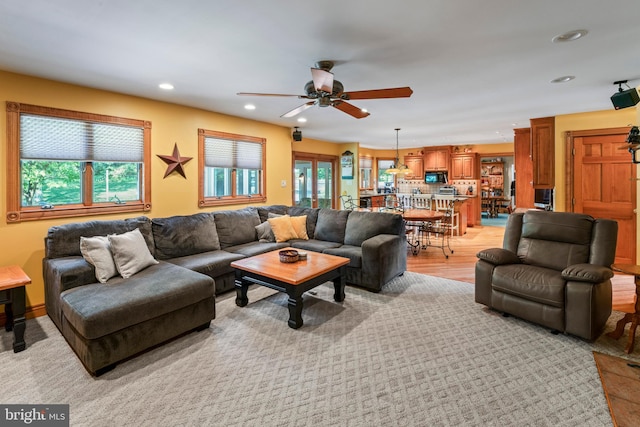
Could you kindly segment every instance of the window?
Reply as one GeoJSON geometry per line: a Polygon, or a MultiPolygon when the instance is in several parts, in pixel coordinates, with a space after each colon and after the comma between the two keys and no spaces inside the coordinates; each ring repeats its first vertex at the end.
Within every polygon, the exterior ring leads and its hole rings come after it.
{"type": "Polygon", "coordinates": [[[123,212],[150,211],[150,140],[151,126],[150,122],[15,103],[7,101],[8,161],[7,222],[123,212]]]}
{"type": "Polygon", "coordinates": [[[199,129],[198,143],[199,147],[199,206],[211,206],[262,202],[266,201],[265,164],[265,139],[254,137],[199,129]]]}
{"type": "Polygon", "coordinates": [[[386,170],[392,167],[395,163],[395,161],[390,159],[377,159],[378,183],[378,189],[383,189],[393,187],[395,182],[395,175],[386,173],[386,170]]]}

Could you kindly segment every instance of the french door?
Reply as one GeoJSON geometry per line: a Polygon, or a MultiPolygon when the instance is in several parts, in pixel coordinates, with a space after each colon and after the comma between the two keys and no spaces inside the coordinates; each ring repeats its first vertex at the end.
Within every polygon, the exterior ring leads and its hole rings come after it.
{"type": "Polygon", "coordinates": [[[293,205],[303,207],[324,208],[332,208],[336,206],[336,185],[335,174],[338,157],[295,152],[293,153],[294,163],[292,184],[293,192],[293,205]]]}

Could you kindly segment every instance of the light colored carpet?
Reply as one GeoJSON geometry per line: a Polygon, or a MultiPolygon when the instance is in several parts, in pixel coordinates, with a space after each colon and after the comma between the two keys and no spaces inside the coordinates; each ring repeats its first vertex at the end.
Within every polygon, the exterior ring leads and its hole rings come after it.
{"type": "MultiPolygon", "coordinates": [[[[207,331],[189,334],[124,363],[99,378],[90,377],[47,316],[27,321],[27,350],[14,354],[11,349],[11,333],[0,334],[0,364],[3,381],[1,403],[70,404],[71,425],[80,426],[375,426],[612,426],[610,415],[591,351],[627,357],[623,350],[627,335],[617,342],[603,335],[596,343],[587,343],[569,336],[552,334],[547,330],[512,317],[506,319],[473,302],[473,285],[407,272],[376,294],[348,286],[344,303],[334,303],[332,285],[317,287],[317,295],[305,295],[304,326],[296,331],[287,326],[286,296],[264,288],[250,288],[248,307],[236,308],[233,293],[217,300],[218,316],[207,331]]],[[[609,320],[609,331],[621,314],[617,313],[609,320]]]]}

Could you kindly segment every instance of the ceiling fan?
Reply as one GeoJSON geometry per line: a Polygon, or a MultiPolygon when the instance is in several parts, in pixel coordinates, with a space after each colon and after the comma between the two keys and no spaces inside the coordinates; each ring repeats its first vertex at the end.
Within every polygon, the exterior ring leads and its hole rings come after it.
{"type": "Polygon", "coordinates": [[[331,70],[334,65],[333,61],[324,60],[316,63],[316,67],[311,67],[312,80],[307,83],[304,88],[306,95],[275,94],[269,93],[253,93],[241,92],[236,94],[243,96],[269,96],[294,97],[311,100],[280,116],[286,118],[293,117],[311,107],[315,105],[322,107],[333,107],[358,119],[366,117],[371,114],[345,101],[353,100],[410,97],[413,92],[410,87],[405,87],[344,92],[344,86],[340,81],[334,80],[334,76],[331,70]]]}

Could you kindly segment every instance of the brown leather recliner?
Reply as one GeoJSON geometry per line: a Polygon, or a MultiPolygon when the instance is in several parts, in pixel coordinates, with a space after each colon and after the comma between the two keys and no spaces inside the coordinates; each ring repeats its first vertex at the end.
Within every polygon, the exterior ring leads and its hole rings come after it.
{"type": "Polygon", "coordinates": [[[539,211],[530,210],[524,213],[514,213],[509,216],[504,235],[503,248],[491,248],[479,252],[475,272],[475,301],[503,313],[507,313],[552,329],[581,337],[588,340],[594,340],[601,334],[612,309],[611,266],[615,257],[618,224],[615,220],[595,219],[588,215],[572,213],[539,211]]]}

